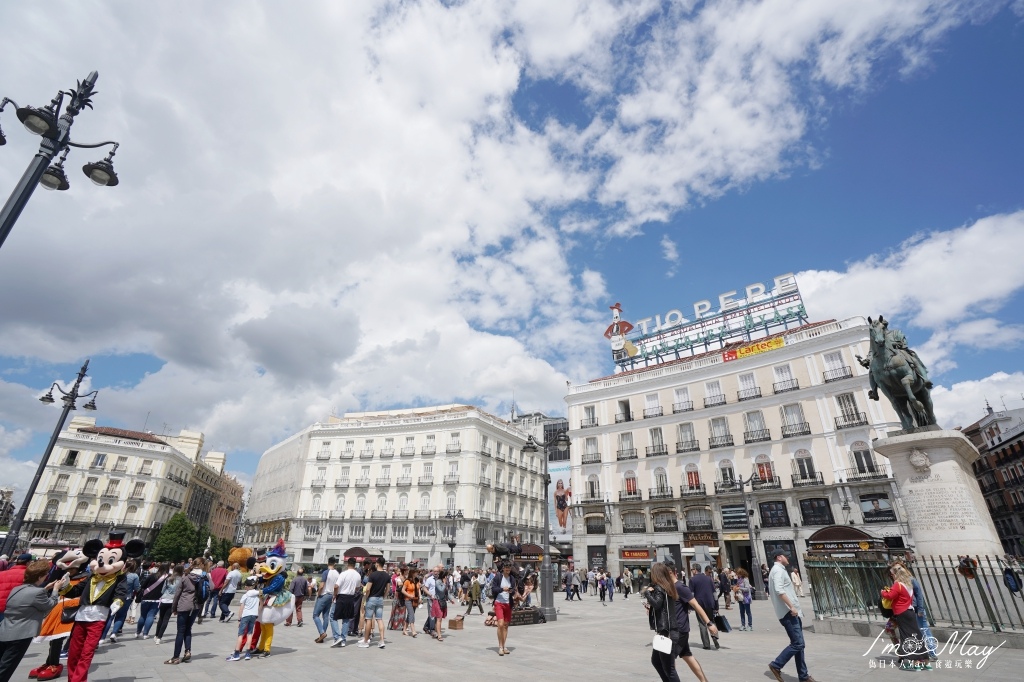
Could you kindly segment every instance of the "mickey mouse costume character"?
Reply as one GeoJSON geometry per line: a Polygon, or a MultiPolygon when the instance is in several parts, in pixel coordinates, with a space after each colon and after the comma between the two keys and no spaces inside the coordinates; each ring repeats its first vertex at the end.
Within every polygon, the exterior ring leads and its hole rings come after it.
{"type": "Polygon", "coordinates": [[[68,682],[86,682],[90,666],[107,620],[111,613],[119,610],[129,596],[129,590],[124,573],[125,559],[141,557],[145,549],[145,543],[137,538],[124,542],[125,533],[121,531],[111,531],[106,545],[99,538],[86,542],[81,552],[90,559],[91,578],[71,586],[69,575],[62,578],[61,595],[67,597],[80,597],[80,603],[71,632],[68,660],[68,682]]]}
{"type": "MultiPolygon", "coordinates": [[[[39,635],[34,639],[34,643],[49,642],[48,657],[42,665],[29,671],[29,677],[44,681],[59,678],[65,668],[60,662],[60,653],[72,629],[73,620],[64,622],[68,619],[61,617],[66,612],[73,615],[79,604],[80,599],[64,596],[53,608],[43,621],[39,635]]],[[[69,578],[69,584],[73,586],[85,581],[89,576],[85,568],[90,559],[79,549],[71,549],[55,560],[50,576],[50,580],[59,580],[66,574],[69,578]]]]}

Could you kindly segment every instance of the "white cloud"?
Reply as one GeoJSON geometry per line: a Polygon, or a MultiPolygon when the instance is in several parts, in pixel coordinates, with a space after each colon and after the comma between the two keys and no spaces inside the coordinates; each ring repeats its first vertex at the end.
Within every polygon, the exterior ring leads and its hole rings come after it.
{"type": "Polygon", "coordinates": [[[661,257],[669,262],[669,268],[665,273],[666,277],[671,278],[676,276],[676,268],[679,264],[679,250],[672,238],[666,234],[661,236],[661,257]]]}
{"type": "Polygon", "coordinates": [[[936,386],[932,392],[937,422],[945,428],[966,427],[983,417],[985,413],[986,400],[995,410],[1000,410],[1004,407],[1011,409],[1024,407],[1024,372],[1005,373],[998,372],[981,379],[958,382],[950,386],[936,386]]]}

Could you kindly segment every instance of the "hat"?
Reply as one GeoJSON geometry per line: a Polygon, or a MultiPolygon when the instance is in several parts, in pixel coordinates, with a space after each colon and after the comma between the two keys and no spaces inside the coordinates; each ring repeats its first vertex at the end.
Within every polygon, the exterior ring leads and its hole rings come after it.
{"type": "Polygon", "coordinates": [[[217,562],[217,566],[219,567],[223,567],[224,565],[224,561],[222,560],[217,562]]]}
{"type": "Polygon", "coordinates": [[[21,564],[26,564],[32,561],[32,556],[28,553],[23,553],[16,558],[16,563],[21,564]]]}

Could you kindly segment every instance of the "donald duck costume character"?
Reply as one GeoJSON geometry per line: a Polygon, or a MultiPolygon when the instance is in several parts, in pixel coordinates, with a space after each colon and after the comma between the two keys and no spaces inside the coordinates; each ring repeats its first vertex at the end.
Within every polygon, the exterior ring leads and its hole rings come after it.
{"type": "Polygon", "coordinates": [[[260,639],[257,650],[262,652],[262,657],[268,657],[273,639],[274,626],[283,622],[294,612],[295,596],[285,589],[286,579],[286,562],[287,556],[283,538],[266,554],[266,560],[259,568],[265,583],[262,591],[263,603],[259,618],[261,629],[260,639]]]}
{"type": "Polygon", "coordinates": [[[85,682],[97,647],[109,615],[118,611],[129,597],[129,590],[124,573],[125,560],[130,557],[140,557],[145,549],[145,543],[137,538],[124,543],[125,532],[111,531],[106,545],[99,538],[86,542],[81,552],[90,559],[91,578],[71,585],[67,573],[62,579],[60,590],[63,597],[80,597],[79,606],[71,632],[68,659],[68,682],[85,682]]]}

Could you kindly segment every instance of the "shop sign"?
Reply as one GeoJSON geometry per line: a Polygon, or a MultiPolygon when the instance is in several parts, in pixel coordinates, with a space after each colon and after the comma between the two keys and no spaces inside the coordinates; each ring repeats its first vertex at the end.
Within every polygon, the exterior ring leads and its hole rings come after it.
{"type": "Polygon", "coordinates": [[[686,546],[691,547],[698,545],[705,545],[712,544],[714,545],[718,543],[718,534],[715,532],[691,532],[684,535],[686,546]]]}
{"type": "Polygon", "coordinates": [[[724,541],[749,541],[749,533],[724,533],[722,537],[724,541]]]}
{"type": "Polygon", "coordinates": [[[809,541],[811,551],[830,552],[845,552],[868,551],[880,549],[886,549],[884,543],[879,541],[809,541]]]}
{"type": "Polygon", "coordinates": [[[514,556],[516,560],[534,562],[538,561],[542,561],[542,554],[518,554],[514,556]]]}
{"type": "Polygon", "coordinates": [[[620,555],[623,560],[640,560],[647,561],[651,560],[651,549],[620,549],[620,555]]]}
{"type": "Polygon", "coordinates": [[[751,356],[783,348],[785,345],[785,341],[783,337],[777,337],[728,351],[722,354],[723,361],[727,362],[744,359],[751,356]]]}

